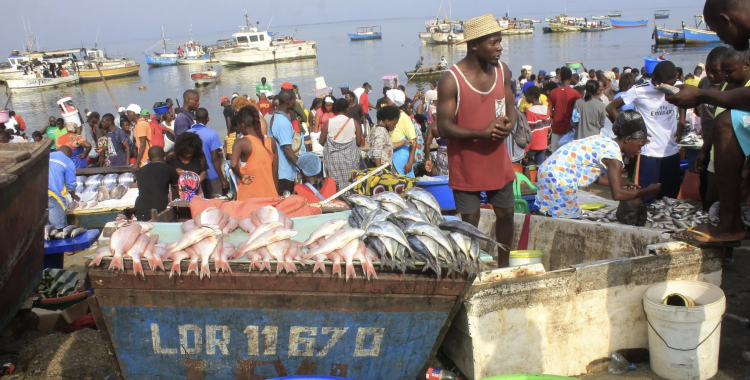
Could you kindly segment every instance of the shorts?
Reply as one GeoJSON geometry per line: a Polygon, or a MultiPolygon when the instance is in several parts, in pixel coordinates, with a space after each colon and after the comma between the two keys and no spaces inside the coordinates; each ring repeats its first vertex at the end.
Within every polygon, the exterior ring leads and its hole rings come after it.
{"type": "Polygon", "coordinates": [[[217,178],[212,180],[206,179],[203,181],[202,186],[204,196],[208,199],[222,196],[222,184],[220,179],[217,178]]]}
{"type": "Polygon", "coordinates": [[[295,193],[294,192],[294,188],[295,182],[290,180],[284,179],[279,179],[278,182],[278,187],[277,191],[279,196],[283,196],[284,192],[287,191],[291,194],[295,193]]]}
{"type": "Polygon", "coordinates": [[[538,170],[544,162],[546,158],[546,150],[530,150],[526,152],[526,156],[528,160],[524,162],[524,167],[528,167],[533,164],[538,170]]]}
{"type": "MultiPolygon", "coordinates": [[[[475,213],[480,207],[480,191],[469,191],[453,190],[453,192],[456,208],[456,212],[463,215],[467,215],[475,213]]],[[[513,209],[515,205],[515,197],[513,189],[513,180],[500,189],[485,191],[489,202],[494,207],[504,209],[513,209]]]]}
{"type": "Polygon", "coordinates": [[[750,155],[750,112],[737,110],[731,110],[731,118],[736,137],[742,149],[745,156],[750,155]]]}

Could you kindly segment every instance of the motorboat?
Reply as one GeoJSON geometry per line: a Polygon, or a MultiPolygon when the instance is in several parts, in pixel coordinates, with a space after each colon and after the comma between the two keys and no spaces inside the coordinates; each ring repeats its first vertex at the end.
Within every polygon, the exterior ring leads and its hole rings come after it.
{"type": "Polygon", "coordinates": [[[426,21],[425,26],[425,32],[420,33],[419,36],[420,40],[425,44],[459,44],[464,42],[463,23],[462,21],[453,21],[445,19],[443,20],[436,19],[426,21]]]}
{"type": "Polygon", "coordinates": [[[529,21],[521,20],[522,21],[503,19],[499,19],[498,22],[501,28],[503,36],[508,35],[516,35],[533,34],[534,30],[533,22],[529,21]]]}
{"type": "Polygon", "coordinates": [[[107,79],[139,74],[140,64],[131,58],[109,58],[100,49],[94,48],[87,51],[86,49],[80,49],[80,53],[84,57],[84,61],[76,61],[76,68],[81,81],[94,81],[99,80],[103,77],[107,79]]]}
{"type": "Polygon", "coordinates": [[[176,60],[179,58],[179,54],[175,53],[170,53],[167,49],[167,45],[177,45],[175,44],[169,43],[170,39],[165,39],[164,32],[164,28],[162,25],[162,39],[144,52],[145,60],[149,67],[153,67],[175,65],[177,64],[176,60]],[[162,45],[162,52],[153,52],[153,54],[148,54],[148,50],[149,50],[160,44],[162,45]]]}
{"type": "Polygon", "coordinates": [[[667,44],[684,43],[686,42],[684,30],[680,29],[670,29],[665,27],[661,27],[655,26],[653,32],[652,37],[657,45],[662,44],[667,44]]]}
{"type": "Polygon", "coordinates": [[[648,24],[648,20],[625,21],[623,20],[610,20],[612,27],[617,28],[641,27],[646,27],[648,24]]]}
{"type": "Polygon", "coordinates": [[[14,75],[6,80],[6,85],[8,89],[12,91],[23,90],[30,90],[44,88],[59,87],[77,83],[79,80],[79,76],[74,69],[74,62],[70,59],[50,59],[45,62],[50,63],[61,64],[61,75],[54,77],[45,77],[40,71],[34,71],[26,73],[21,72],[21,75],[14,75]]]}
{"type": "Polygon", "coordinates": [[[655,10],[654,17],[656,19],[665,19],[669,18],[670,12],[669,10],[657,10],[656,12],[655,10]]]}
{"type": "Polygon", "coordinates": [[[703,15],[695,15],[694,18],[696,27],[686,27],[683,21],[682,25],[686,43],[712,43],[721,42],[720,38],[718,37],[716,33],[707,29],[702,29],[698,28],[703,25],[707,28],[707,26],[704,21],[703,15]]]}
{"type": "Polygon", "coordinates": [[[11,79],[23,75],[23,69],[22,64],[23,64],[29,61],[28,56],[17,51],[13,51],[9,57],[7,62],[0,64],[0,82],[4,82],[6,79],[11,79]]]}
{"type": "Polygon", "coordinates": [[[250,65],[275,62],[317,58],[317,46],[315,41],[295,40],[297,30],[292,36],[274,39],[272,34],[265,30],[261,31],[257,27],[250,24],[248,15],[245,9],[246,26],[240,26],[240,31],[233,34],[230,42],[223,42],[224,47],[212,51],[213,55],[223,65],[250,65]]]}
{"type": "Polygon", "coordinates": [[[364,40],[381,39],[382,37],[381,26],[369,26],[367,27],[357,27],[355,33],[348,33],[350,40],[355,41],[364,40]]]}
{"type": "Polygon", "coordinates": [[[532,24],[535,23],[541,23],[541,19],[530,19],[524,18],[520,21],[524,21],[531,22],[532,24]]]}
{"type": "Polygon", "coordinates": [[[615,17],[620,17],[622,16],[622,12],[620,11],[612,11],[606,15],[610,18],[615,17]]]}
{"type": "Polygon", "coordinates": [[[197,86],[209,85],[214,84],[220,81],[221,73],[221,68],[219,65],[218,67],[208,66],[202,70],[191,74],[191,79],[195,84],[197,86]]]}
{"type": "Polygon", "coordinates": [[[592,16],[591,19],[594,20],[608,20],[609,17],[607,16],[592,16]]]}

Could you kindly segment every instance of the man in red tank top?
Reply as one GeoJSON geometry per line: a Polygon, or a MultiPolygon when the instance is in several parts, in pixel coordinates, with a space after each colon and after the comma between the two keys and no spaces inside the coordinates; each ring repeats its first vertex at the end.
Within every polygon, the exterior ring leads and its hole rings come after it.
{"type": "MultiPolygon", "coordinates": [[[[511,131],[516,121],[510,71],[500,60],[501,50],[501,30],[493,15],[487,14],[464,22],[464,33],[467,44],[467,56],[442,75],[438,87],[437,127],[441,136],[447,139],[448,161],[450,175],[449,184],[453,190],[457,212],[461,214],[464,221],[477,227],[480,217],[480,191],[485,191],[497,217],[496,232],[497,241],[509,247],[513,236],[514,195],[512,186],[515,175],[504,141],[511,131]]],[[[500,249],[498,253],[498,265],[503,268],[509,265],[509,251],[500,249]]]]}

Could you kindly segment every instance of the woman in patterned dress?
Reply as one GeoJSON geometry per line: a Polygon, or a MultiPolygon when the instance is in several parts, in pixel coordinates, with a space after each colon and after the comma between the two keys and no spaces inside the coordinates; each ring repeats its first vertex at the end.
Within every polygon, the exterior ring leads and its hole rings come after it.
{"type": "Polygon", "coordinates": [[[582,212],[576,195],[579,188],[586,187],[595,182],[611,187],[613,199],[618,201],[631,200],[645,196],[658,194],[661,187],[658,183],[643,189],[631,183],[622,182],[623,155],[631,159],[635,159],[644,145],[648,143],[646,126],[639,112],[629,110],[621,113],[614,122],[613,129],[616,138],[612,139],[601,135],[596,135],[566,144],[545,161],[539,170],[536,204],[542,212],[552,217],[571,218],[579,218],[582,212]]]}

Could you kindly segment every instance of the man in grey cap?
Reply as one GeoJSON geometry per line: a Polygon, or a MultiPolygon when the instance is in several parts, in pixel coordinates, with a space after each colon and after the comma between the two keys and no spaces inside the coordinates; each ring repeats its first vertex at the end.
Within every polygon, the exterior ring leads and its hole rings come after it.
{"type": "Polygon", "coordinates": [[[343,83],[340,87],[341,95],[337,98],[341,99],[344,99],[346,94],[350,92],[349,87],[350,86],[346,83],[343,83]]]}

